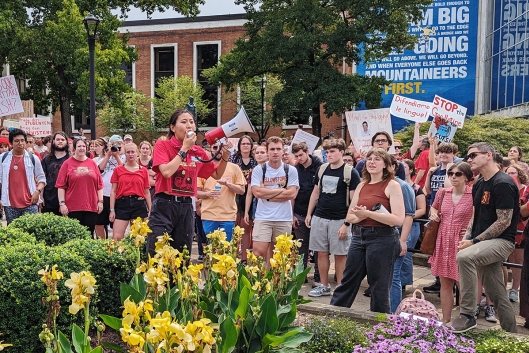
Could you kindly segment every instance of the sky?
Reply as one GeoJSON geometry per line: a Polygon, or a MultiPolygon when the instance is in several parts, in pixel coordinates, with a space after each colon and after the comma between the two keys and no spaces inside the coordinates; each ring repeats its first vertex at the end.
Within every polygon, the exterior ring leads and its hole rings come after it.
{"type": "MultiPolygon", "coordinates": [[[[233,0],[206,0],[204,5],[199,6],[200,10],[200,14],[197,16],[211,16],[215,15],[236,14],[244,13],[245,12],[243,7],[239,5],[235,5],[233,0]]],[[[171,18],[178,17],[182,17],[182,15],[176,12],[172,11],[168,11],[161,13],[156,11],[151,17],[152,19],[171,18]]],[[[139,9],[132,9],[128,14],[127,20],[142,20],[147,19],[146,14],[141,12],[139,9]]]]}

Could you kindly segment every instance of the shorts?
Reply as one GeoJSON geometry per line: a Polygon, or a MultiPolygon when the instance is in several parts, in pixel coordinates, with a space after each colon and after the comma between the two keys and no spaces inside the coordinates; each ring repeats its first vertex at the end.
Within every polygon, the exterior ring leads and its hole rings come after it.
{"type": "Polygon", "coordinates": [[[108,196],[104,196],[103,199],[103,208],[102,212],[97,215],[96,225],[105,225],[105,226],[110,224],[109,218],[110,208],[110,197],[108,196]]]}
{"type": "Polygon", "coordinates": [[[347,237],[341,241],[338,237],[338,232],[340,228],[344,223],[344,219],[340,220],[331,220],[313,216],[311,219],[310,238],[309,243],[309,249],[313,251],[329,252],[330,254],[337,255],[347,255],[352,236],[351,230],[349,227],[347,237]]]}
{"type": "Polygon", "coordinates": [[[252,240],[260,242],[275,242],[276,236],[284,234],[291,235],[292,229],[292,221],[277,221],[259,220],[255,220],[252,235],[252,240]]]}
{"type": "Polygon", "coordinates": [[[124,196],[120,198],[115,201],[115,218],[119,220],[125,220],[127,221],[135,219],[138,217],[143,218],[141,219],[147,218],[148,214],[146,201],[144,197],[139,197],[134,195],[132,196],[124,196]]]}

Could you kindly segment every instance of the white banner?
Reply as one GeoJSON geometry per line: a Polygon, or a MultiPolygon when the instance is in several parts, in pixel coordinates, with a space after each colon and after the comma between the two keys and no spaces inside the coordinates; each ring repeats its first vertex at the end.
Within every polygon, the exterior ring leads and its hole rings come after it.
{"type": "Polygon", "coordinates": [[[422,123],[427,121],[433,106],[432,103],[414,99],[408,98],[398,95],[394,95],[390,108],[390,112],[393,116],[404,119],[422,123]]]}
{"type": "Polygon", "coordinates": [[[319,141],[319,137],[316,136],[308,133],[302,130],[298,129],[295,134],[293,138],[289,147],[289,153],[291,153],[292,149],[291,147],[293,143],[298,142],[306,142],[308,146],[309,154],[313,154],[314,151],[319,141]]]}
{"type": "Polygon", "coordinates": [[[430,115],[435,118],[436,117],[440,117],[458,128],[462,128],[464,124],[467,108],[458,104],[443,98],[439,96],[435,95],[432,109],[430,115]]]}
{"type": "Polygon", "coordinates": [[[25,118],[20,118],[19,123],[20,121],[20,129],[24,130],[27,134],[31,134],[37,137],[44,137],[52,134],[51,117],[40,116],[39,117],[25,118]]]}
{"type": "MultiPolygon", "coordinates": [[[[357,111],[350,111],[345,113],[348,129],[355,147],[359,151],[367,151],[372,148],[371,143],[372,136],[378,132],[385,131],[393,138],[392,127],[389,108],[383,108],[385,109],[380,109],[357,111]]],[[[394,153],[394,148],[390,147],[389,153],[394,153]]]]}
{"type": "Polygon", "coordinates": [[[13,75],[0,78],[0,116],[10,115],[24,112],[24,110],[19,94],[15,79],[13,75]]]}

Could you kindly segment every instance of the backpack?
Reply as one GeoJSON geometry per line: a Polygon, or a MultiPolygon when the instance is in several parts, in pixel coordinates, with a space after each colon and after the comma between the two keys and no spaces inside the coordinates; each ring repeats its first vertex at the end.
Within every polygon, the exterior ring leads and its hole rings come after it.
{"type": "Polygon", "coordinates": [[[433,319],[439,321],[440,319],[439,314],[435,306],[430,302],[425,299],[424,295],[420,289],[416,289],[412,297],[403,299],[395,311],[395,315],[399,315],[400,313],[404,313],[430,319],[433,319]],[[416,296],[417,291],[422,297],[422,299],[418,299],[416,296]]]}
{"type": "MultiPolygon", "coordinates": [[[[31,153],[29,153],[30,158],[33,165],[34,167],[35,165],[35,159],[33,154],[31,153]]],[[[9,152],[3,154],[1,159],[1,163],[3,163],[7,157],[7,155],[9,152]]]]}
{"type": "MultiPolygon", "coordinates": [[[[353,167],[347,163],[344,163],[344,177],[343,181],[345,182],[347,186],[346,199],[346,206],[349,207],[350,201],[350,186],[352,171],[353,167]]],[[[318,176],[319,180],[318,185],[321,191],[321,180],[324,173],[327,169],[328,168],[330,163],[325,163],[320,166],[320,167],[318,171],[318,176]]]]}
{"type": "MultiPolygon", "coordinates": [[[[289,173],[289,165],[284,163],[283,164],[286,177],[286,181],[284,187],[286,189],[288,185],[289,173]]],[[[263,172],[262,181],[264,185],[267,163],[264,163],[261,165],[262,169],[262,174],[263,172]]]]}

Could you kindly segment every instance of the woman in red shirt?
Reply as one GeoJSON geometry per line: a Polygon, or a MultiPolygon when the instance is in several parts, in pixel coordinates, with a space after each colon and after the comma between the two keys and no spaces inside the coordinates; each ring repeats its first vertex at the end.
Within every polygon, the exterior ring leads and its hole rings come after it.
{"type": "Polygon", "coordinates": [[[74,154],[63,163],[59,172],[56,183],[61,214],[79,220],[80,224],[87,227],[91,234],[93,233],[98,215],[103,209],[103,182],[99,168],[94,161],[86,156],[87,146],[87,142],[82,139],[74,139],[73,144],[74,154]]]}
{"type": "Polygon", "coordinates": [[[144,219],[147,218],[151,208],[151,196],[149,190],[149,176],[146,168],[138,164],[138,149],[135,143],[129,143],[124,146],[124,150],[126,158],[126,163],[115,168],[114,172],[111,178],[112,188],[110,196],[110,213],[109,218],[110,222],[114,222],[113,231],[113,239],[119,240],[123,239],[125,231],[130,221],[139,217],[144,219]]]}

